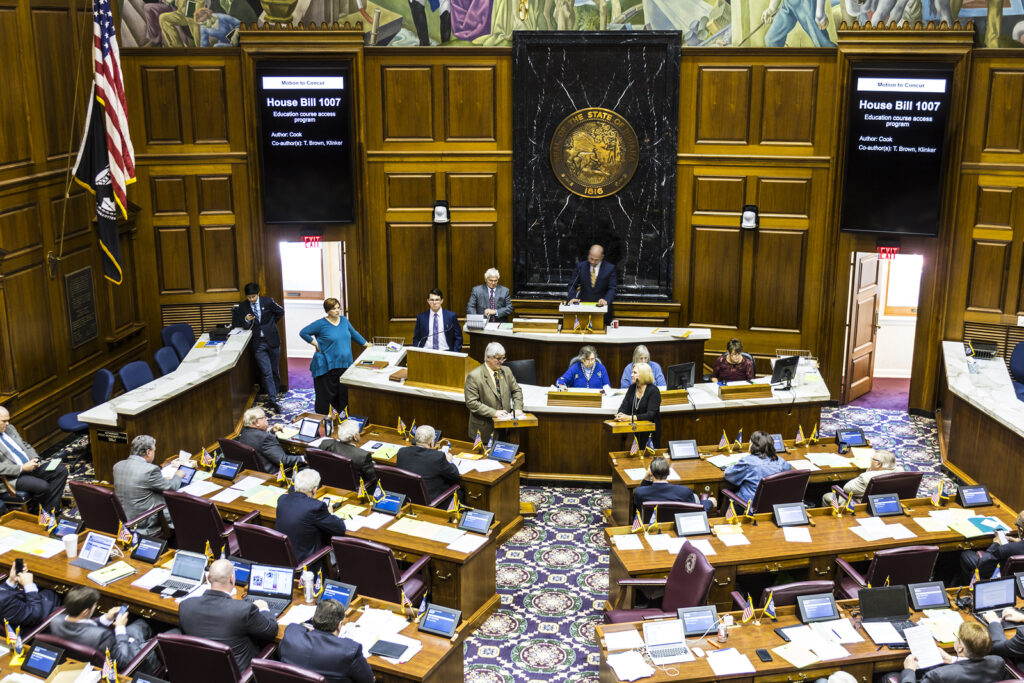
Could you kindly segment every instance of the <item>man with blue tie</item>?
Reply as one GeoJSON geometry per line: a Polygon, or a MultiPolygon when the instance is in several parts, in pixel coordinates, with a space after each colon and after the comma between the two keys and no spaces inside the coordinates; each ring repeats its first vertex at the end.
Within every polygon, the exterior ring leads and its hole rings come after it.
{"type": "Polygon", "coordinates": [[[617,282],[616,266],[604,260],[604,249],[602,245],[594,244],[589,249],[587,261],[579,262],[570,281],[567,292],[567,299],[571,305],[583,302],[595,302],[600,306],[607,306],[607,311],[604,317],[605,326],[609,326],[614,318],[613,300],[616,292],[617,282]]]}
{"type": "Polygon", "coordinates": [[[14,490],[27,492],[46,510],[59,514],[61,507],[61,500],[68,475],[66,468],[60,463],[51,468],[42,466],[38,455],[34,448],[22,439],[15,428],[10,423],[10,412],[4,407],[0,405],[0,476],[14,479],[14,490]]]}
{"type": "Polygon", "coordinates": [[[259,296],[260,288],[257,283],[251,282],[245,285],[244,290],[247,301],[232,307],[232,327],[252,330],[253,334],[251,342],[255,359],[264,389],[268,396],[266,407],[280,414],[281,409],[277,401],[277,395],[280,385],[280,336],[276,324],[284,315],[284,309],[270,297],[259,296]]]}
{"type": "Polygon", "coordinates": [[[434,288],[428,294],[428,302],[429,310],[418,315],[415,324],[413,336],[413,346],[436,350],[455,351],[461,351],[463,343],[462,331],[456,314],[452,311],[442,308],[443,300],[443,295],[440,289],[434,288]]]}

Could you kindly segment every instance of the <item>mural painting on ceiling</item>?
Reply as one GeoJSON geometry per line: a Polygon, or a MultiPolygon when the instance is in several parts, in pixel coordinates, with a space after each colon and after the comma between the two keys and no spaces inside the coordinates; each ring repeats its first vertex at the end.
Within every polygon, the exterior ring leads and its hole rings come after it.
{"type": "Polygon", "coordinates": [[[682,31],[685,46],[802,47],[834,47],[839,23],[888,23],[973,20],[979,47],[1021,47],[1024,42],[1024,11],[1021,0],[121,0],[121,47],[225,47],[238,45],[238,25],[274,21],[298,23],[363,23],[366,44],[400,46],[511,46],[513,30],[588,30],[633,31],[649,29],[682,31]]]}

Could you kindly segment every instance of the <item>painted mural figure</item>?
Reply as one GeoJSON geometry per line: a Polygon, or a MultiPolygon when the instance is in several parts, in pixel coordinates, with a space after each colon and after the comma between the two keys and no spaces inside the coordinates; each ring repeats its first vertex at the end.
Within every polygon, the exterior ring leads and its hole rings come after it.
{"type": "Polygon", "coordinates": [[[825,0],[771,0],[769,5],[762,14],[762,19],[769,27],[764,40],[766,47],[784,47],[788,35],[798,23],[808,35],[816,47],[835,47],[825,31],[827,24],[827,17],[825,13],[825,0]]]}
{"type": "Polygon", "coordinates": [[[174,0],[173,11],[161,14],[158,21],[160,26],[164,47],[186,47],[186,46],[177,28],[181,27],[187,30],[192,40],[192,47],[198,46],[200,42],[200,28],[195,19],[187,16],[186,11],[190,4],[194,5],[193,0],[174,0]]]}
{"type": "MultiPolygon", "coordinates": [[[[425,7],[425,0],[408,0],[420,46],[429,46],[430,42],[425,7]]],[[[449,0],[430,0],[431,11],[440,11],[440,36],[442,44],[450,41],[452,34],[452,24],[449,0]]]]}
{"type": "Polygon", "coordinates": [[[241,24],[239,20],[227,14],[216,13],[205,7],[196,11],[195,19],[200,26],[200,47],[227,47],[231,45],[231,40],[228,36],[241,24]]]}

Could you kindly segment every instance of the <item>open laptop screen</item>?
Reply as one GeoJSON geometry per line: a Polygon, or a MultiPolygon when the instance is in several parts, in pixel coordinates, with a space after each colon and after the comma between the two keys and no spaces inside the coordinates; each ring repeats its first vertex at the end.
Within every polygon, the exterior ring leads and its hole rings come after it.
{"type": "Polygon", "coordinates": [[[294,572],[291,568],[267,565],[252,564],[249,578],[248,593],[291,598],[293,585],[294,572]]]}
{"type": "Polygon", "coordinates": [[[905,586],[899,586],[885,586],[874,588],[863,588],[858,593],[859,604],[861,612],[861,617],[863,621],[878,620],[905,619],[909,617],[909,610],[905,586]]]}
{"type": "Polygon", "coordinates": [[[974,587],[974,610],[978,612],[1014,606],[1016,597],[1015,578],[1011,576],[987,581],[978,581],[974,587]]]}

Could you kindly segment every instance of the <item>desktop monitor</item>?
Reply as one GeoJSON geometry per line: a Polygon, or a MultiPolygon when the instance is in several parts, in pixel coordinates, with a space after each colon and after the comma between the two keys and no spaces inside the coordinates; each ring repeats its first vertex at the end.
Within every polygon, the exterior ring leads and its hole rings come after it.
{"type": "Polygon", "coordinates": [[[693,386],[694,382],[695,368],[695,363],[690,362],[669,366],[666,371],[666,382],[668,390],[687,389],[693,386]]]}
{"type": "Polygon", "coordinates": [[[796,378],[796,373],[799,361],[799,356],[790,356],[777,359],[774,363],[771,380],[771,385],[785,383],[787,389],[791,387],[792,380],[796,378]]]}

